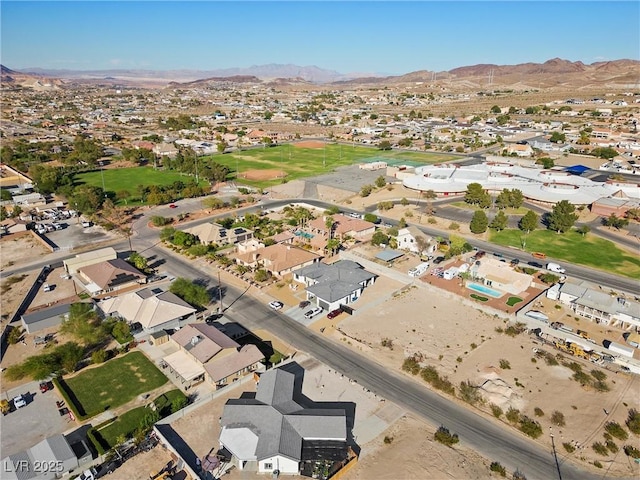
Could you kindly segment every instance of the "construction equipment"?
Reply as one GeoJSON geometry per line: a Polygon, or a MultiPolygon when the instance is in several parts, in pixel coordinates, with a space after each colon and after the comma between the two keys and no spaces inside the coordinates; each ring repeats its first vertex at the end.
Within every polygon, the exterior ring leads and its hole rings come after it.
{"type": "Polygon", "coordinates": [[[566,345],[572,355],[582,358],[587,359],[589,359],[589,356],[581,346],[575,343],[571,342],[567,342],[566,345]]]}
{"type": "Polygon", "coordinates": [[[0,410],[2,414],[2,415],[6,415],[12,411],[12,407],[11,403],[7,400],[6,399],[2,399],[1,401],[0,399],[0,410]]]}
{"type": "Polygon", "coordinates": [[[574,354],[573,352],[565,342],[561,340],[555,340],[554,342],[554,346],[558,349],[566,353],[568,353],[572,355],[574,354]]]}

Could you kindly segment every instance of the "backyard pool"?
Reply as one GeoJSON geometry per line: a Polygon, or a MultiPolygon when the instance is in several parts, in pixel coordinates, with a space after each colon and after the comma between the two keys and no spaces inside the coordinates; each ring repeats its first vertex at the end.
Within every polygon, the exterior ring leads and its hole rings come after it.
{"type": "Polygon", "coordinates": [[[310,239],[314,237],[314,235],[303,231],[296,231],[294,234],[294,235],[305,238],[306,239],[310,239]]]}
{"type": "Polygon", "coordinates": [[[494,289],[488,287],[484,285],[469,282],[466,285],[467,288],[483,294],[488,295],[492,297],[497,298],[502,297],[503,293],[494,289]]]}

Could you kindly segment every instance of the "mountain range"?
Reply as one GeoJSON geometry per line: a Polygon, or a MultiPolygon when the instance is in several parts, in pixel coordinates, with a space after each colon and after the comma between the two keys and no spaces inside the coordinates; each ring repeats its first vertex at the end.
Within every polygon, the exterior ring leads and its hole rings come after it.
{"type": "Polygon", "coordinates": [[[207,83],[223,81],[238,83],[269,83],[280,85],[303,83],[351,86],[367,84],[381,84],[385,85],[409,83],[444,84],[451,88],[484,88],[488,87],[537,88],[559,87],[576,88],[599,86],[615,88],[640,88],[640,61],[625,59],[587,64],[555,58],[542,63],[525,63],[514,65],[481,64],[461,67],[439,72],[423,70],[395,76],[366,73],[352,73],[346,74],[313,66],[304,66],[276,64],[258,65],[245,68],[233,68],[213,70],[178,70],[162,71],[140,70],[104,70],[82,71],[33,68],[17,71],[1,66],[2,83],[13,83],[28,86],[60,86],[66,83],[137,84],[174,87],[178,86],[189,87],[200,86],[207,83]]]}

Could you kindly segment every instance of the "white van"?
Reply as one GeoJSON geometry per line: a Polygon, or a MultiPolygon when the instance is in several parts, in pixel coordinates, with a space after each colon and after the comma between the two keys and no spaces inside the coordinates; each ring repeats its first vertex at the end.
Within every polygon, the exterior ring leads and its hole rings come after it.
{"type": "Polygon", "coordinates": [[[548,263],[546,267],[546,269],[552,272],[564,274],[566,270],[558,264],[554,263],[548,263]]]}

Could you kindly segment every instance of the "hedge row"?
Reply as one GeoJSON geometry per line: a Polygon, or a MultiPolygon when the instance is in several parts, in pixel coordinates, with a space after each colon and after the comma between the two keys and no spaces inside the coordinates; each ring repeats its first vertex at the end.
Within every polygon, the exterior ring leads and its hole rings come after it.
{"type": "Polygon", "coordinates": [[[66,384],[63,379],[59,377],[55,377],[52,381],[53,381],[54,385],[58,390],[66,403],[67,407],[72,411],[75,416],[77,420],[84,420],[90,417],[85,414],[81,414],[76,402],[72,399],[74,396],[69,390],[66,384]]]}

